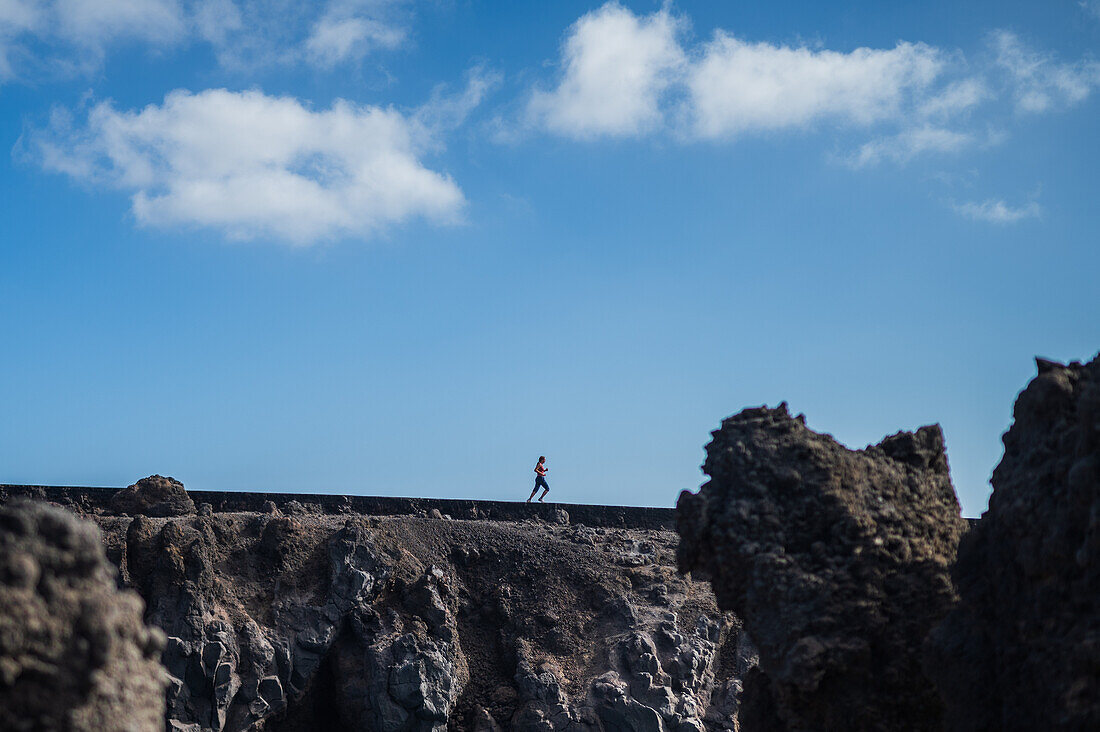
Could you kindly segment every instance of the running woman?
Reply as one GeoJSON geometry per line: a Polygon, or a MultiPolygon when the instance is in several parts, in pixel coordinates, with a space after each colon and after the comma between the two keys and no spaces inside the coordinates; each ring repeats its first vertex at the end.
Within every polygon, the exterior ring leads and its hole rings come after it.
{"type": "Polygon", "coordinates": [[[543,488],[543,493],[537,500],[542,503],[549,490],[549,486],[545,478],[548,472],[548,468],[544,465],[546,460],[545,456],[540,456],[534,470],[536,474],[534,488],[531,494],[527,500],[528,504],[534,497],[540,487],[543,488]]]}

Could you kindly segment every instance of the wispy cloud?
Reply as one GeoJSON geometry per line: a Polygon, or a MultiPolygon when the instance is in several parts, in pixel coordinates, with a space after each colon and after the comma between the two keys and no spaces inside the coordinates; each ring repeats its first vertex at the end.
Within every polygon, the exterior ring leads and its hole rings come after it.
{"type": "Polygon", "coordinates": [[[193,13],[193,18],[195,30],[200,38],[204,39],[216,47],[224,47],[232,36],[238,34],[244,29],[243,15],[237,4],[231,0],[200,0],[194,4],[193,13]]]}
{"type": "Polygon", "coordinates": [[[192,13],[200,36],[211,44],[220,62],[226,67],[244,71],[263,66],[305,64],[325,69],[362,62],[367,56],[378,52],[403,48],[409,43],[413,5],[407,0],[330,0],[314,3],[301,3],[290,0],[193,0],[192,13]],[[202,23],[205,17],[224,19],[223,23],[202,23]]]}
{"type": "Polygon", "coordinates": [[[41,75],[78,73],[98,67],[110,46],[122,42],[140,42],[161,48],[178,44],[187,34],[188,23],[183,5],[177,0],[0,0],[0,81],[8,81],[26,74],[41,75]]]}
{"type": "Polygon", "coordinates": [[[54,75],[85,74],[99,67],[110,49],[124,42],[145,44],[153,51],[195,43],[207,43],[224,66],[245,70],[265,65],[306,63],[325,68],[362,61],[369,53],[400,48],[407,43],[411,13],[407,0],[329,0],[325,3],[298,3],[287,0],[0,0],[0,81],[54,75]]]}
{"type": "Polygon", "coordinates": [[[330,67],[352,58],[361,58],[374,49],[391,49],[399,47],[406,39],[405,29],[388,25],[375,19],[352,16],[325,16],[318,20],[305,43],[306,50],[313,62],[321,66],[330,67]]]}
{"type": "Polygon", "coordinates": [[[197,25],[203,11],[228,20],[228,24],[215,24],[213,33],[206,31],[201,36],[211,44],[222,65],[241,70],[274,65],[291,65],[303,63],[326,69],[361,61],[370,54],[404,47],[408,42],[412,9],[408,0],[331,0],[315,3],[299,3],[288,0],[196,0],[194,11],[197,25]]]}
{"type": "Polygon", "coordinates": [[[996,55],[996,65],[1008,74],[1017,109],[1022,112],[1044,112],[1055,107],[1067,106],[1084,101],[1100,84],[1100,62],[1088,59],[1070,63],[1058,61],[1054,56],[1036,51],[1026,46],[1016,34],[1004,30],[993,33],[992,42],[996,55]]]}
{"type": "Polygon", "coordinates": [[[187,31],[184,6],[177,0],[56,0],[38,4],[42,11],[53,16],[50,20],[56,23],[56,31],[62,37],[84,46],[98,47],[117,39],[130,38],[156,43],[177,42],[187,31]]]}
{"type": "Polygon", "coordinates": [[[875,139],[863,144],[849,161],[854,167],[862,167],[888,161],[903,164],[920,155],[931,153],[955,153],[973,146],[976,141],[974,134],[930,126],[924,126],[904,130],[894,135],[875,139]]]}
{"type": "Polygon", "coordinates": [[[463,124],[471,113],[482,104],[486,97],[500,85],[503,78],[503,74],[479,64],[467,71],[463,88],[457,91],[445,84],[438,85],[433,89],[430,99],[416,110],[413,116],[424,128],[436,135],[440,135],[463,124]]]}
{"type": "Polygon", "coordinates": [[[25,152],[44,167],[82,181],[113,187],[131,193],[132,213],[140,224],[159,227],[197,226],[212,229],[234,239],[273,238],[301,246],[336,237],[368,238],[387,227],[418,216],[443,223],[457,220],[466,202],[459,187],[448,175],[429,169],[421,159],[425,149],[437,143],[430,130],[414,118],[390,108],[358,105],[340,99],[328,109],[315,111],[295,98],[217,89],[196,93],[179,90],[168,94],[162,103],[139,110],[118,110],[109,102],[98,103],[79,121],[65,110],[57,110],[47,128],[31,131],[21,143],[25,152]]]}
{"type": "Polygon", "coordinates": [[[968,202],[952,204],[953,209],[959,214],[972,220],[1004,225],[1016,223],[1026,219],[1039,217],[1042,213],[1040,205],[1034,201],[1030,201],[1020,206],[1014,207],[999,199],[989,199],[981,202],[968,202]]]}
{"type": "Polygon", "coordinates": [[[979,105],[993,96],[983,79],[970,77],[958,80],[949,84],[939,92],[919,103],[917,110],[920,117],[924,118],[942,120],[950,119],[968,111],[979,105]]]}

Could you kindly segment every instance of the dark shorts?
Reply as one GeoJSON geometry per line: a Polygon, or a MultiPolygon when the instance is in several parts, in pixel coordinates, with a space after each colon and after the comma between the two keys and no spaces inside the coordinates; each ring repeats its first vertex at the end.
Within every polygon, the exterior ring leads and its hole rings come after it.
{"type": "Polygon", "coordinates": [[[535,479],[535,489],[541,487],[549,491],[549,486],[547,482],[543,476],[537,475],[535,479]]]}

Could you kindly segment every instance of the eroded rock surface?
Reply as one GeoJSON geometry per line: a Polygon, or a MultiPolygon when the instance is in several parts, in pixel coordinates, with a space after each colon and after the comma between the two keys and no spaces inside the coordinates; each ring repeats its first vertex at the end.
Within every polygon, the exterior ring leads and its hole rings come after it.
{"type": "Polygon", "coordinates": [[[168,717],[171,730],[226,730],[432,732],[463,729],[694,732],[735,729],[743,673],[755,663],[755,653],[734,616],[719,611],[708,586],[679,576],[674,564],[676,534],[663,530],[597,528],[553,521],[507,522],[420,517],[258,513],[206,513],[177,518],[96,516],[128,582],[148,599],[147,619],[169,635],[163,661],[170,675],[168,717]]]}
{"type": "Polygon", "coordinates": [[[921,668],[919,649],[931,626],[944,615],[955,598],[948,570],[965,527],[949,475],[940,427],[923,427],[915,433],[898,433],[865,450],[853,451],[806,427],[803,418],[791,418],[785,404],[776,409],[752,408],[724,421],[708,446],[704,471],[711,477],[698,494],[683,493],[678,506],[680,568],[709,578],[722,608],[736,612],[759,650],[760,671],[748,675],[742,720],[744,729],[833,730],[934,730],[942,727],[942,704],[921,668]]]}
{"type": "Polygon", "coordinates": [[[53,730],[89,732],[154,732],[164,728],[164,695],[165,675],[158,660],[165,640],[160,631],[146,627],[142,620],[144,604],[135,592],[117,590],[115,569],[106,559],[98,528],[62,509],[37,502],[19,500],[0,507],[0,730],[53,730]]]}
{"type": "Polygon", "coordinates": [[[195,504],[185,491],[183,484],[173,478],[154,475],[142,479],[115,494],[110,501],[110,508],[117,513],[162,517],[178,516],[195,513],[195,504]]]}
{"type": "Polygon", "coordinates": [[[986,515],[961,543],[954,575],[962,601],[932,636],[928,664],[946,698],[951,730],[1100,729],[1100,358],[1085,364],[1064,365],[1038,360],[1038,374],[1016,400],[1013,424],[1004,437],[1005,454],[992,476],[993,492],[986,515]]]}

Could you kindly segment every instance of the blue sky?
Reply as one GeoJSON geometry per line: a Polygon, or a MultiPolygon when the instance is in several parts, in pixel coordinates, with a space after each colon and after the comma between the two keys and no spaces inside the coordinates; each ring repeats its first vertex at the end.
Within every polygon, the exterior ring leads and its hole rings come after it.
{"type": "Polygon", "coordinates": [[[1096,2],[846,3],[519,3],[334,0],[310,5],[252,0],[0,0],[0,174],[0,482],[123,485],[152,472],[173,475],[192,488],[335,492],[505,499],[525,499],[537,455],[549,455],[551,499],[670,506],[681,489],[698,487],[707,433],[742,407],[787,400],[811,425],[858,449],[900,429],[941,422],[964,515],[983,511],[1015,395],[1034,373],[1033,356],[1082,361],[1100,349],[1098,166],[1100,7],[1096,2]]]}

